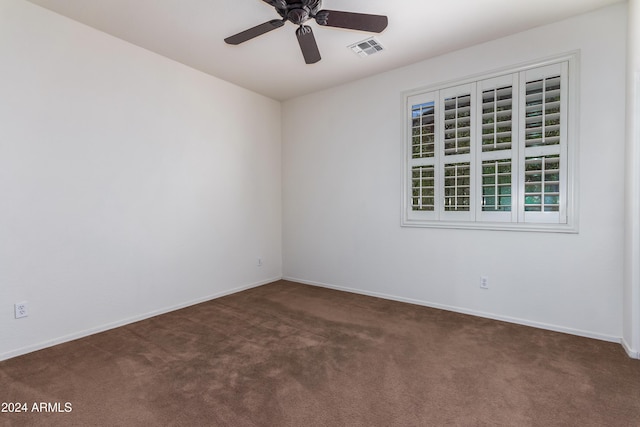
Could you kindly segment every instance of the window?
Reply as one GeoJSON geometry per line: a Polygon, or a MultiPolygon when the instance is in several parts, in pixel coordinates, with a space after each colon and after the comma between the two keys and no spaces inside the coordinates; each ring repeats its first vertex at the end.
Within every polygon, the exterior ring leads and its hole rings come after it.
{"type": "Polygon", "coordinates": [[[406,127],[405,188],[403,226],[507,229],[576,232],[575,196],[573,188],[575,168],[576,73],[576,53],[477,78],[405,94],[407,123],[406,127]]]}

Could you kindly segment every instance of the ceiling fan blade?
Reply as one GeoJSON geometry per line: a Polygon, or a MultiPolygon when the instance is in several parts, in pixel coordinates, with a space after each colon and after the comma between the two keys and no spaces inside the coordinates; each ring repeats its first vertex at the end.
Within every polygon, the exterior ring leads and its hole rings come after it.
{"type": "Polygon", "coordinates": [[[378,33],[382,32],[388,26],[388,20],[387,16],[366,14],[331,10],[321,10],[315,16],[317,23],[320,25],[371,32],[378,33]]]}
{"type": "Polygon", "coordinates": [[[229,37],[223,40],[228,44],[237,45],[273,30],[282,27],[284,24],[284,20],[272,20],[269,21],[229,37]]]}
{"type": "Polygon", "coordinates": [[[287,3],[287,1],[285,0],[262,0],[265,2],[274,7],[282,9],[286,9],[287,3]]]}
{"type": "Polygon", "coordinates": [[[312,64],[317,62],[321,60],[320,53],[311,27],[307,26],[300,26],[296,31],[296,35],[303,55],[305,60],[306,64],[312,64]]]}

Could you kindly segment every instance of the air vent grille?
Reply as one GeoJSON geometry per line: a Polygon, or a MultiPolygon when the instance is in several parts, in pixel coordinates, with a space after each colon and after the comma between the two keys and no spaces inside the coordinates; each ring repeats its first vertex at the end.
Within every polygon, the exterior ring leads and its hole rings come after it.
{"type": "Polygon", "coordinates": [[[365,57],[379,52],[384,50],[384,48],[380,42],[374,37],[372,37],[348,46],[352,51],[360,56],[365,57]]]}

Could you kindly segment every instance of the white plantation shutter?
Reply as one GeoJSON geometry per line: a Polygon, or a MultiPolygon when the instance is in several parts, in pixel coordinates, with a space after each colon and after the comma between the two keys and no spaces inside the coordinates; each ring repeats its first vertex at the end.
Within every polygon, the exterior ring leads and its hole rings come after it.
{"type": "Polygon", "coordinates": [[[517,163],[518,145],[517,141],[518,105],[518,75],[507,75],[485,80],[478,83],[478,101],[480,105],[480,142],[477,146],[478,156],[481,162],[478,172],[481,189],[478,193],[478,198],[476,206],[478,219],[485,221],[510,222],[517,220],[517,180],[513,178],[518,174],[517,163]]]}
{"type": "Polygon", "coordinates": [[[569,131],[576,127],[576,118],[570,112],[578,108],[569,95],[575,88],[575,78],[569,72],[576,69],[576,54],[571,54],[555,60],[455,85],[446,86],[427,92],[418,92],[406,96],[406,108],[408,113],[404,210],[403,225],[539,230],[575,232],[573,182],[575,149],[569,131]]]}
{"type": "Polygon", "coordinates": [[[520,222],[555,223],[567,223],[566,210],[562,203],[566,200],[567,180],[566,176],[567,160],[567,118],[568,106],[567,61],[521,72],[520,76],[524,83],[521,87],[521,121],[525,124],[520,132],[520,138],[525,143],[518,163],[524,172],[520,177],[521,201],[520,222]]]}
{"type": "Polygon", "coordinates": [[[442,193],[439,202],[441,203],[440,214],[440,219],[459,221],[468,221],[473,218],[472,199],[474,192],[474,182],[472,160],[473,154],[472,147],[472,141],[475,137],[475,84],[468,84],[440,90],[439,96],[440,113],[439,118],[442,125],[442,129],[439,134],[442,142],[439,154],[442,193]]]}
{"type": "Polygon", "coordinates": [[[409,167],[410,180],[409,201],[411,208],[409,217],[413,219],[437,219],[436,206],[437,189],[436,182],[436,133],[439,126],[436,119],[435,106],[435,93],[426,93],[408,99],[407,103],[410,113],[410,135],[411,145],[409,167]]]}

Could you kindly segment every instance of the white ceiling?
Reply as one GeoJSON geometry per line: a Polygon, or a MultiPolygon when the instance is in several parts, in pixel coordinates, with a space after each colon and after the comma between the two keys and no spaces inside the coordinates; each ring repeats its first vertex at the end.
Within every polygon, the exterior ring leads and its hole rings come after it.
{"type": "Polygon", "coordinates": [[[387,50],[363,59],[346,47],[367,38],[372,34],[319,26],[310,20],[323,59],[317,64],[305,65],[295,35],[295,25],[288,23],[281,28],[237,46],[227,45],[222,39],[248,28],[279,17],[273,8],[261,0],[28,0],[90,26],[199,70],[278,100],[283,100],[337,85],[420,61],[431,57],[583,13],[625,0],[328,0],[324,0],[322,8],[364,13],[388,15],[389,27],[377,37],[387,50]]]}

